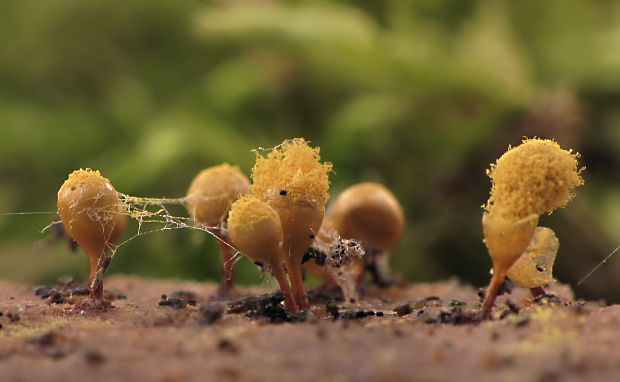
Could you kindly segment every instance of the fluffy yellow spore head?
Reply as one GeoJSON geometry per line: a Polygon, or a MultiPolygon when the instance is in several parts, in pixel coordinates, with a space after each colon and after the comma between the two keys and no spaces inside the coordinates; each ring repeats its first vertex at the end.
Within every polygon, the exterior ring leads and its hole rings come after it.
{"type": "Polygon", "coordinates": [[[332,164],[320,162],[319,148],[311,148],[303,138],[296,138],[284,142],[273,150],[265,157],[256,151],[257,157],[252,172],[253,185],[252,193],[263,200],[285,192],[288,199],[293,203],[300,201],[310,201],[318,206],[324,206],[328,198],[329,181],[328,174],[332,169],[332,164]]]}
{"type": "Polygon", "coordinates": [[[197,224],[207,227],[218,226],[226,220],[231,204],[241,196],[249,193],[250,186],[248,178],[237,167],[226,164],[210,167],[200,172],[193,180],[188,190],[187,197],[187,207],[192,217],[197,224]]]}
{"type": "Polygon", "coordinates": [[[574,195],[574,188],[583,184],[583,180],[579,174],[577,159],[579,155],[563,149],[553,140],[533,139],[525,139],[521,145],[511,148],[496,161],[487,172],[492,181],[492,188],[490,197],[485,208],[488,213],[492,213],[507,219],[522,219],[532,215],[540,215],[544,213],[551,213],[554,209],[565,206],[574,195]]]}
{"type": "Polygon", "coordinates": [[[233,242],[238,249],[254,260],[265,264],[272,267],[281,261],[281,247],[283,239],[283,231],[279,216],[274,209],[265,202],[252,195],[247,195],[239,199],[232,204],[229,214],[228,223],[228,228],[229,234],[233,242]]]}
{"type": "Polygon", "coordinates": [[[125,206],[120,200],[117,192],[109,180],[96,171],[89,169],[79,169],[70,174],[59,190],[57,203],[58,211],[64,226],[71,237],[79,243],[81,247],[91,255],[98,256],[102,254],[108,244],[115,242],[122,234],[126,226],[125,206]]]}
{"type": "Polygon", "coordinates": [[[79,169],[74,171],[70,173],[68,177],[63,184],[59,192],[63,189],[69,187],[77,187],[83,184],[89,183],[94,184],[110,184],[109,180],[101,175],[100,171],[87,168],[85,169],[79,169]]]}

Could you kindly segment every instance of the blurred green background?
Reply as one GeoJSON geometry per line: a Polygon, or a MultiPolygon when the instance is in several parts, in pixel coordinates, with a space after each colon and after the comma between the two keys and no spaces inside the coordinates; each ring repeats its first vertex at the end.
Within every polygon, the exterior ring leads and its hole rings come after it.
{"type": "MultiPolygon", "coordinates": [[[[197,171],[224,161],[239,165],[248,174],[253,162],[252,148],[274,146],[286,138],[303,136],[321,147],[322,158],[333,163],[332,193],[365,179],[386,183],[403,203],[408,221],[407,232],[392,258],[393,269],[407,280],[428,281],[455,276],[480,287],[488,282],[490,262],[481,238],[481,206],[487,199],[490,184],[484,170],[509,146],[525,136],[549,137],[582,153],[586,182],[570,206],[540,221],[556,230],[561,242],[556,268],[557,278],[573,285],[620,243],[620,172],[620,2],[461,0],[406,1],[396,0],[338,1],[190,1],[148,0],[94,2],[78,0],[0,2],[0,212],[54,211],[57,191],[69,172],[81,167],[99,169],[123,193],[139,196],[182,197],[197,171]]],[[[216,279],[220,268],[216,245],[205,233],[188,230],[171,230],[138,237],[120,248],[109,271],[165,278],[216,279]]],[[[0,215],[0,277],[28,283],[51,282],[61,274],[86,275],[87,263],[82,252],[72,253],[61,243],[43,249],[35,244],[46,236],[39,231],[55,217],[52,213],[35,215],[0,215]]],[[[620,301],[620,258],[614,258],[576,290],[580,296],[620,301]]],[[[245,259],[239,262],[238,281],[251,284],[264,280],[257,268],[245,259]]]]}

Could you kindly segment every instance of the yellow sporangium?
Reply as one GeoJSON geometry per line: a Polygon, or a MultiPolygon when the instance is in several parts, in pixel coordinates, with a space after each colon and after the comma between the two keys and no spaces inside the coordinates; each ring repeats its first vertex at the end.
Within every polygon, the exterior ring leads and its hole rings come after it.
{"type": "Polygon", "coordinates": [[[312,148],[302,137],[285,141],[270,152],[266,157],[257,152],[257,159],[252,171],[252,194],[269,205],[277,212],[282,224],[284,237],[282,249],[296,304],[300,310],[308,309],[309,305],[303,284],[301,267],[303,256],[311,245],[321,226],[325,211],[325,204],[328,198],[329,181],[328,174],[331,170],[331,164],[320,162],[319,148],[312,148]]]}
{"type": "Polygon", "coordinates": [[[58,191],[57,208],[63,224],[68,233],[80,246],[88,256],[90,268],[90,298],[76,309],[106,310],[108,305],[103,299],[103,286],[102,277],[107,265],[105,259],[106,250],[122,236],[126,227],[126,209],[113,185],[97,171],[89,169],[80,169],[71,173],[58,191]]]}
{"type": "Polygon", "coordinates": [[[482,310],[483,319],[489,317],[498,291],[509,269],[521,255],[531,241],[541,214],[546,213],[550,214],[554,209],[565,206],[574,195],[574,189],[583,183],[577,161],[579,155],[563,149],[554,141],[534,138],[524,140],[521,145],[511,148],[498,159],[487,172],[493,183],[489,199],[485,206],[482,221],[485,242],[493,263],[493,275],[482,310]]]}
{"type": "Polygon", "coordinates": [[[285,271],[282,249],[283,235],[283,229],[277,212],[266,203],[251,195],[247,195],[234,202],[229,212],[228,225],[228,232],[233,242],[239,250],[258,263],[262,265],[264,269],[272,273],[277,280],[285,299],[286,308],[293,313],[297,313],[298,311],[285,271]]]}
{"type": "Polygon", "coordinates": [[[225,228],[230,208],[233,202],[250,191],[249,179],[236,167],[225,163],[224,164],[207,168],[200,172],[192,181],[186,196],[188,210],[196,225],[206,230],[218,238],[223,267],[220,284],[215,296],[222,298],[228,298],[234,294],[233,271],[235,250],[231,247],[231,243],[225,228]]]}

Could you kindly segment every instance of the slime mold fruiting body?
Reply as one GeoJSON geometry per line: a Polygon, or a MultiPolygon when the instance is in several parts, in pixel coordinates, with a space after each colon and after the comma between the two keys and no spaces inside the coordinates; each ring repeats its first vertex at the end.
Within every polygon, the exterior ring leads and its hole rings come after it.
{"type": "Polygon", "coordinates": [[[510,149],[498,159],[488,172],[492,182],[491,194],[484,211],[482,221],[485,242],[493,263],[493,275],[482,310],[482,318],[489,318],[498,291],[510,267],[517,261],[532,239],[541,213],[548,213],[567,204],[573,196],[574,188],[584,183],[577,166],[578,155],[563,149],[554,141],[538,139],[525,139],[521,145],[510,149]]]}
{"type": "Polygon", "coordinates": [[[228,222],[228,228],[231,239],[239,249],[258,264],[262,265],[263,269],[272,273],[277,280],[284,296],[287,309],[293,313],[297,313],[298,309],[290,286],[286,277],[282,248],[283,238],[283,230],[279,215],[270,205],[252,195],[248,195],[237,200],[231,207],[228,222]]]}
{"type": "Polygon", "coordinates": [[[272,207],[277,213],[282,223],[283,239],[282,252],[297,307],[302,311],[310,308],[303,284],[301,265],[304,255],[312,243],[321,226],[325,211],[325,204],[328,198],[329,181],[328,174],[331,170],[331,164],[320,163],[319,148],[311,148],[304,139],[291,139],[275,148],[265,157],[257,153],[257,159],[252,171],[252,194],[272,207]]]}
{"type": "Polygon", "coordinates": [[[99,172],[88,169],[80,169],[71,173],[58,192],[57,208],[63,224],[68,233],[80,246],[87,253],[90,269],[90,299],[85,302],[85,308],[91,307],[105,309],[107,305],[103,300],[103,273],[109,264],[109,258],[105,256],[106,251],[120,238],[126,227],[126,221],[125,206],[120,200],[117,192],[109,180],[103,177],[99,172]]]}
{"type": "MultiPolygon", "coordinates": [[[[352,186],[343,191],[336,199],[329,209],[328,216],[324,221],[314,246],[324,243],[329,244],[338,238],[358,241],[365,250],[365,256],[355,260],[355,264],[351,269],[350,275],[355,278],[357,282],[361,281],[365,270],[369,270],[373,277],[373,281],[382,286],[388,285],[385,275],[380,273],[379,263],[388,261],[387,256],[391,250],[398,242],[403,232],[405,220],[401,205],[396,198],[387,188],[380,184],[372,182],[364,182],[352,186]]],[[[308,269],[314,274],[325,279],[329,274],[312,262],[308,262],[308,269]]],[[[333,284],[328,280],[323,287],[328,287],[333,284]]]]}
{"type": "Polygon", "coordinates": [[[335,229],[342,238],[360,241],[366,252],[364,259],[366,268],[371,270],[375,282],[382,284],[386,282],[383,275],[379,274],[377,267],[378,262],[389,253],[398,242],[403,232],[405,219],[401,206],[397,199],[387,188],[380,184],[371,182],[366,182],[351,186],[339,195],[332,207],[330,218],[335,229]]]}
{"type": "Polygon", "coordinates": [[[208,168],[200,172],[193,180],[187,192],[187,207],[196,225],[207,230],[218,238],[223,267],[220,284],[217,293],[218,297],[229,297],[233,290],[233,274],[235,250],[231,247],[231,241],[225,229],[226,223],[231,205],[241,196],[247,194],[250,189],[249,179],[236,167],[225,164],[208,168]]]}

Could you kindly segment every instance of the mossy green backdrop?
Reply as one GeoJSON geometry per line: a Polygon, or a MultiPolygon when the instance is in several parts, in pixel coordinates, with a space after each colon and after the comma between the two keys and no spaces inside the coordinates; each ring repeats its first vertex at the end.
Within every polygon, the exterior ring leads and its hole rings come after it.
{"type": "MultiPolygon", "coordinates": [[[[2,278],[34,284],[53,281],[62,274],[85,275],[87,264],[83,253],[70,253],[62,243],[41,249],[35,244],[46,236],[39,231],[54,218],[53,214],[5,215],[9,212],[54,212],[57,189],[72,170],[82,167],[100,169],[122,193],[138,196],[182,197],[194,175],[203,168],[223,162],[237,164],[248,174],[254,159],[253,148],[274,146],[287,137],[304,137],[320,147],[323,159],[333,163],[332,190],[334,194],[353,183],[372,179],[388,185],[402,202],[407,216],[407,231],[393,255],[393,269],[409,281],[427,281],[453,277],[481,286],[488,282],[490,261],[481,240],[480,216],[490,187],[484,170],[510,145],[517,145],[523,136],[551,137],[583,154],[586,184],[569,207],[540,220],[555,229],[561,242],[556,275],[572,286],[620,242],[620,169],[620,3],[615,1],[461,0],[410,1],[390,0],[344,1],[199,1],[137,0],[131,1],[23,0],[0,2],[0,274],[2,278]]],[[[216,279],[219,269],[216,245],[206,234],[189,230],[169,230],[140,236],[120,248],[109,271],[163,278],[216,279]]],[[[620,259],[613,259],[578,289],[578,295],[620,301],[620,259]]],[[[241,260],[237,276],[242,283],[261,282],[264,278],[248,260],[241,260]]],[[[182,208],[172,208],[176,215],[187,214],[182,208]]]]}

